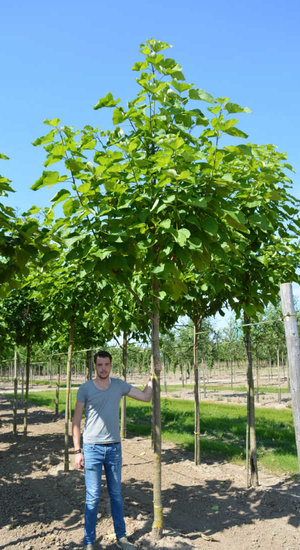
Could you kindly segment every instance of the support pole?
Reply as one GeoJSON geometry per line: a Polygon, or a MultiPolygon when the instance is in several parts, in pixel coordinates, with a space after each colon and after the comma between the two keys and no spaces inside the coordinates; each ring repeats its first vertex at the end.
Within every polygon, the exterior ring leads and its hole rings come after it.
{"type": "Polygon", "coordinates": [[[299,471],[300,469],[300,352],[299,337],[297,327],[296,313],[294,307],[292,288],[292,283],[285,283],[280,285],[282,310],[284,321],[285,333],[287,349],[288,363],[290,378],[291,395],[294,423],[296,444],[297,448],[299,471]]]}

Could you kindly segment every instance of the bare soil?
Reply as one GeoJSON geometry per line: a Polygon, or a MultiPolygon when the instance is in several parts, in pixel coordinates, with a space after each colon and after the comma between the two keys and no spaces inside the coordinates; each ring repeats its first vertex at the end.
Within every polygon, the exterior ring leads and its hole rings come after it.
{"type": "MultiPolygon", "coordinates": [[[[123,443],[123,489],[128,537],[141,549],[215,549],[252,550],[257,548],[295,550],[300,548],[300,485],[297,479],[260,472],[260,484],[258,488],[246,489],[246,471],[239,466],[220,461],[207,460],[200,466],[195,467],[192,455],[168,443],[163,444],[162,463],[162,483],[165,527],[162,539],[157,542],[151,539],[153,457],[150,440],[140,437],[129,437],[123,443]]],[[[29,428],[27,442],[22,441],[22,414],[19,415],[18,435],[12,434],[12,405],[3,392],[0,401],[1,419],[0,460],[0,548],[7,550],[63,549],[68,550],[82,548],[84,496],[84,474],[74,469],[72,451],[70,455],[70,472],[63,472],[64,418],[54,418],[53,412],[33,406],[29,408],[29,428]]],[[[95,550],[112,550],[116,548],[106,486],[104,481],[99,513],[95,550]]],[[[243,396],[228,395],[227,391],[217,399],[242,402],[243,396]]],[[[184,389],[171,396],[192,398],[191,390],[184,389]]],[[[265,405],[276,404],[277,395],[268,396],[265,405]]],[[[286,406],[286,401],[277,406],[286,406]]]]}

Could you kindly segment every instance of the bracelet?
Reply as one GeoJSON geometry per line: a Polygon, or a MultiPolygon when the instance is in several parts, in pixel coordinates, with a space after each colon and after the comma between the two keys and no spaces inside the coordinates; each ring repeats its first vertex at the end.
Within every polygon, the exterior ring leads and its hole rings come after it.
{"type": "Polygon", "coordinates": [[[78,454],[82,452],[80,447],[79,449],[74,451],[74,454],[78,454]]]}

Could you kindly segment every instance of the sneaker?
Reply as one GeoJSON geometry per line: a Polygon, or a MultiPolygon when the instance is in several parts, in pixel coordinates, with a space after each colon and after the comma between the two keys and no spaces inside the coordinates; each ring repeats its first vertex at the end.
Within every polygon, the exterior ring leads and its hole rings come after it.
{"type": "Polygon", "coordinates": [[[94,550],[94,546],[93,544],[89,544],[85,546],[84,545],[84,550],[94,550]]]}
{"type": "Polygon", "coordinates": [[[125,550],[131,550],[136,548],[136,546],[130,542],[128,541],[127,537],[122,537],[122,538],[117,540],[117,547],[122,549],[125,550]]]}

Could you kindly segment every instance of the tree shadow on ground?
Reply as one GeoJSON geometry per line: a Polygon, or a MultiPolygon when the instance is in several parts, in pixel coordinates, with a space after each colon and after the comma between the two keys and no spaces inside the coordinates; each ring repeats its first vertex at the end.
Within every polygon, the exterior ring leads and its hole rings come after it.
{"type": "MultiPolygon", "coordinates": [[[[63,549],[80,548],[83,543],[69,540],[74,534],[74,530],[82,528],[84,500],[84,478],[82,472],[73,470],[67,473],[62,472],[62,463],[64,438],[63,434],[43,433],[39,435],[30,434],[26,442],[12,434],[4,433],[0,439],[7,445],[1,456],[1,471],[0,528],[9,526],[16,527],[14,544],[29,542],[37,548],[41,529],[46,533],[51,533],[53,519],[60,521],[59,536],[64,542],[63,549]],[[32,533],[26,537],[18,538],[17,526],[35,525],[36,533],[32,528],[32,533]]],[[[278,483],[272,487],[252,489],[241,488],[232,480],[199,480],[199,475],[190,483],[180,483],[175,469],[174,480],[162,493],[165,526],[190,540],[198,538],[199,532],[218,537],[218,533],[234,526],[253,523],[258,520],[267,520],[286,517],[288,523],[295,527],[299,527],[300,485],[292,480],[278,483]]],[[[132,537],[135,542],[152,530],[153,507],[152,500],[153,488],[149,481],[137,479],[131,475],[123,485],[125,512],[128,521],[141,519],[132,537]]],[[[179,464],[192,458],[192,454],[175,447],[163,451],[162,458],[163,465],[179,464]]],[[[110,518],[108,497],[104,482],[100,507],[101,515],[99,526],[110,518]]],[[[46,411],[31,410],[29,426],[39,421],[43,424],[54,416],[46,411]]],[[[106,550],[115,548],[114,543],[106,542],[106,550]]],[[[134,467],[133,461],[129,461],[130,466],[134,467]]]]}

